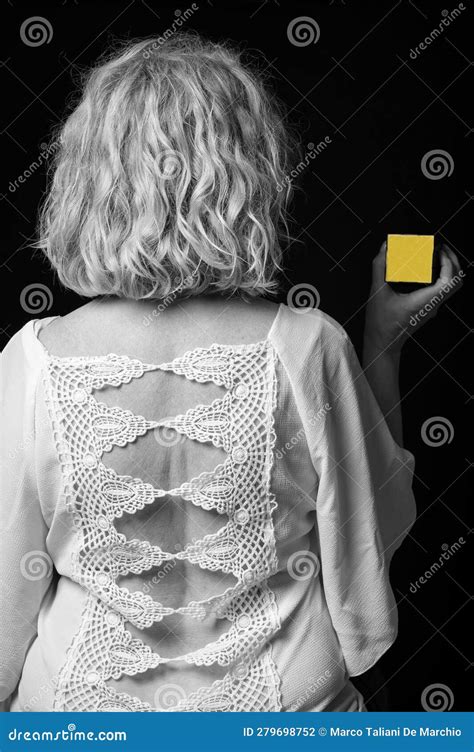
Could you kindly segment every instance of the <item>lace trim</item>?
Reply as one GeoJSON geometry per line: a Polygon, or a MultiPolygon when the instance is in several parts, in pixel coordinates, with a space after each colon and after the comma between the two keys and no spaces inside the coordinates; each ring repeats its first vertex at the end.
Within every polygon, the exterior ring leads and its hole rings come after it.
{"type": "MultiPolygon", "coordinates": [[[[122,624],[116,627],[112,618],[115,612],[105,609],[100,602],[91,595],[86,610],[88,617],[81,633],[77,635],[68,654],[66,665],[62,670],[55,701],[55,710],[64,711],[72,708],[76,711],[125,712],[240,712],[244,710],[255,712],[274,712],[282,709],[278,680],[269,647],[264,647],[257,658],[249,660],[237,660],[232,669],[221,679],[186,696],[178,685],[173,685],[157,689],[155,706],[127,693],[119,693],[104,682],[111,677],[117,678],[124,672],[125,663],[128,669],[126,673],[133,674],[140,670],[146,671],[156,660],[150,650],[139,641],[127,636],[122,624]],[[102,644],[98,646],[94,638],[94,624],[105,624],[110,628],[101,630],[107,650],[105,661],[101,652],[102,644]],[[78,676],[76,656],[78,651],[83,651],[82,671],[78,676]],[[122,643],[113,637],[113,631],[124,637],[122,643]]],[[[196,665],[209,665],[209,661],[202,664],[196,656],[196,665]]],[[[186,662],[191,663],[189,655],[186,662]]]]}
{"type": "Polygon", "coordinates": [[[275,353],[267,341],[253,345],[198,348],[166,364],[154,365],[115,355],[86,358],[48,358],[45,376],[45,391],[62,472],[65,502],[80,536],[71,576],[91,593],[81,626],[61,673],[54,709],[62,710],[123,709],[160,710],[127,695],[117,693],[104,683],[109,679],[151,670],[165,663],[184,661],[196,665],[223,664],[234,668],[223,679],[180,700],[174,710],[217,709],[218,703],[240,710],[280,710],[279,679],[267,643],[280,626],[275,600],[266,579],[278,570],[272,516],[276,503],[269,489],[275,437],[273,418],[276,396],[275,353]],[[229,453],[225,462],[174,489],[160,489],[140,479],[119,475],[101,462],[102,454],[117,446],[123,446],[157,427],[171,427],[190,438],[222,447],[229,453]],[[199,382],[211,381],[229,389],[223,398],[162,421],[154,421],[96,400],[93,392],[106,386],[118,386],[153,370],[167,370],[199,382]],[[180,495],[195,505],[230,517],[219,530],[175,553],[166,552],[146,541],[128,540],[114,528],[113,521],[125,512],[133,513],[165,495],[180,495]],[[131,592],[114,582],[119,575],[142,572],[173,559],[186,560],[204,569],[233,573],[238,582],[217,596],[174,608],[167,607],[141,592],[131,592]],[[201,619],[212,611],[231,622],[227,633],[195,652],[164,659],[125,629],[125,620],[142,629],[174,612],[201,619]],[[241,676],[235,676],[236,662],[246,667],[241,676]],[[262,686],[254,687],[257,675],[262,686]]]}

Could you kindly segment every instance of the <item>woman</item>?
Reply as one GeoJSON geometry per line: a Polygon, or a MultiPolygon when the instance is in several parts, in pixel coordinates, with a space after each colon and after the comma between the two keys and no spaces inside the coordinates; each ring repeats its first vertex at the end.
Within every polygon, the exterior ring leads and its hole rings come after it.
{"type": "Polygon", "coordinates": [[[402,447],[398,370],[401,342],[411,313],[419,309],[458,267],[452,251],[444,250],[441,279],[431,288],[400,297],[383,283],[384,247],[377,256],[366,328],[365,357],[372,392],[343,328],[319,310],[302,310],[269,302],[281,261],[279,239],[288,193],[288,139],[279,114],[257,77],[242,66],[236,52],[193,36],[175,37],[163,44],[148,40],[129,45],[90,73],[81,100],[61,129],[53,182],[42,215],[39,242],[64,286],[93,300],[66,316],[32,321],[14,336],[3,353],[4,469],[3,473],[0,638],[1,699],[10,711],[281,711],[364,710],[364,700],[349,679],[370,669],[395,640],[398,616],[388,577],[390,558],[414,522],[415,510],[411,487],[413,456],[402,447]]]}

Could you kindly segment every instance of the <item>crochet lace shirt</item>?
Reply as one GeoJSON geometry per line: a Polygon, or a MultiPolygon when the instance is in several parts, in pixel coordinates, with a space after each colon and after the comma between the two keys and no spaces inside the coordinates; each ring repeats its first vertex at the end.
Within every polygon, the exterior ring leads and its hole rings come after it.
{"type": "Polygon", "coordinates": [[[38,330],[52,319],[30,321],[11,340],[2,355],[3,438],[1,517],[0,697],[6,709],[28,711],[286,711],[364,709],[349,678],[369,669],[396,639],[397,612],[388,576],[389,561],[414,521],[415,509],[411,488],[413,456],[394,442],[344,329],[320,311],[296,312],[281,304],[266,339],[249,344],[216,344],[183,352],[171,362],[151,363],[120,353],[86,357],[55,357],[38,340],[38,330]],[[145,414],[136,413],[128,399],[145,379],[156,380],[145,414]],[[153,475],[144,461],[147,436],[146,452],[163,451],[153,475]],[[197,457],[218,458],[201,472],[193,472],[197,457]],[[186,524],[172,525],[178,509],[186,524]],[[173,408],[165,396],[173,392],[173,408]]]}

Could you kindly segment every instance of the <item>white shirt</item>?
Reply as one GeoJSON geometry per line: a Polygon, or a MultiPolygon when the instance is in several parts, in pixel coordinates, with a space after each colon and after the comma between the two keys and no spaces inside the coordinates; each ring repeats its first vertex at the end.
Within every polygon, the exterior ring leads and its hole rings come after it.
{"type": "Polygon", "coordinates": [[[214,343],[211,347],[189,349],[166,363],[147,363],[124,352],[81,357],[55,357],[38,340],[38,331],[52,319],[30,321],[11,340],[2,354],[3,437],[1,519],[0,700],[11,700],[11,711],[165,711],[214,710],[249,711],[363,710],[363,700],[348,678],[367,671],[396,640],[397,611],[388,576],[390,559],[415,520],[415,506],[411,488],[414,457],[394,442],[343,328],[319,310],[296,312],[281,304],[266,338],[251,344],[214,343]]]}

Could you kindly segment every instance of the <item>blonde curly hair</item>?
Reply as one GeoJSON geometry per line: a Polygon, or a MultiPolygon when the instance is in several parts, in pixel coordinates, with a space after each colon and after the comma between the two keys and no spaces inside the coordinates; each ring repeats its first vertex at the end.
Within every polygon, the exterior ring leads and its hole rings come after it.
{"type": "Polygon", "coordinates": [[[54,177],[40,214],[38,247],[45,252],[64,286],[84,296],[111,295],[133,299],[164,298],[178,290],[182,297],[214,292],[255,296],[275,292],[277,272],[281,265],[281,235],[286,230],[285,211],[291,190],[291,181],[287,181],[292,140],[285,125],[283,111],[264,87],[261,78],[242,64],[239,52],[227,45],[209,42],[191,33],[164,40],[150,39],[129,43],[100,62],[87,74],[80,101],[53,138],[60,144],[54,155],[54,177]]]}

